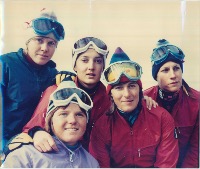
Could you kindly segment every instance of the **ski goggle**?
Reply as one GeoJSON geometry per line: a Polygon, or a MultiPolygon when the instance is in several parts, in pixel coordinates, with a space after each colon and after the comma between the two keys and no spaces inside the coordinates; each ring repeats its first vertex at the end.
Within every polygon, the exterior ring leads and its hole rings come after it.
{"type": "Polygon", "coordinates": [[[85,110],[87,114],[87,119],[88,117],[88,111],[93,107],[93,103],[90,97],[86,92],[79,88],[64,88],[54,92],[50,97],[49,105],[48,108],[46,117],[47,117],[49,113],[53,111],[56,107],[62,106],[66,106],[71,103],[78,103],[79,107],[80,107],[85,110]]]}
{"type": "Polygon", "coordinates": [[[161,46],[153,50],[153,55],[152,53],[151,60],[152,64],[156,64],[157,65],[164,61],[168,56],[169,53],[171,53],[175,58],[181,60],[182,62],[185,56],[182,50],[179,48],[173,45],[164,45],[162,46],[161,46]]]}
{"type": "Polygon", "coordinates": [[[107,56],[108,52],[109,52],[106,44],[101,40],[97,38],[91,37],[85,37],[87,38],[83,38],[77,41],[74,45],[72,54],[74,58],[74,55],[77,55],[83,52],[84,52],[91,46],[99,53],[105,56],[107,56]]]}
{"type": "Polygon", "coordinates": [[[106,79],[107,84],[111,84],[113,85],[118,83],[120,79],[121,76],[124,75],[129,79],[132,81],[136,81],[140,79],[142,74],[142,67],[138,64],[134,62],[130,61],[121,61],[123,62],[118,62],[111,64],[108,68],[104,70],[103,74],[105,81],[106,79]]]}
{"type": "Polygon", "coordinates": [[[42,35],[46,35],[50,33],[53,33],[58,41],[63,40],[65,36],[65,32],[63,26],[58,22],[54,20],[47,18],[39,18],[32,20],[32,26],[34,30],[36,33],[37,34],[42,35]]]}

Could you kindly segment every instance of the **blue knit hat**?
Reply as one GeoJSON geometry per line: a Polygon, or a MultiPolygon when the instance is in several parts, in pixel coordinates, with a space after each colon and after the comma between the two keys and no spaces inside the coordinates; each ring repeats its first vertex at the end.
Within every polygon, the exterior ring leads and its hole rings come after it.
{"type": "MultiPolygon", "coordinates": [[[[155,80],[157,79],[157,74],[160,68],[166,63],[170,61],[174,62],[180,65],[182,71],[183,73],[183,61],[180,60],[175,57],[170,53],[169,53],[166,59],[159,64],[153,64],[152,67],[152,75],[155,80]]],[[[155,45],[157,45],[155,49],[164,45],[168,45],[166,44],[173,45],[171,44],[166,40],[164,39],[160,39],[162,40],[158,40],[157,44],[155,45]]]]}
{"type": "MultiPolygon", "coordinates": [[[[119,47],[115,50],[115,52],[112,56],[111,61],[110,59],[110,63],[109,65],[113,64],[117,62],[130,61],[131,61],[127,54],[119,47]]],[[[122,76],[120,79],[120,82],[125,82],[130,81],[126,76],[122,76]]],[[[112,89],[113,86],[109,84],[108,86],[107,84],[107,93],[109,94],[111,89],[112,89]]],[[[141,80],[137,80],[137,84],[142,88],[142,85],[141,80]]]]}

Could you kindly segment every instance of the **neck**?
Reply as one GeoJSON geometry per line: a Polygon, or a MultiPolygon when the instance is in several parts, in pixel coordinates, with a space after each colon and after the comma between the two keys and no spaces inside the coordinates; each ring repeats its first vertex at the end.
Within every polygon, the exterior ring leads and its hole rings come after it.
{"type": "Polygon", "coordinates": [[[78,80],[78,86],[82,89],[87,93],[90,95],[94,95],[96,92],[100,83],[95,84],[95,85],[90,86],[90,88],[84,85],[78,80]]]}
{"type": "Polygon", "coordinates": [[[171,101],[176,100],[179,94],[179,91],[181,90],[179,90],[175,92],[171,92],[165,91],[160,88],[158,89],[159,95],[159,97],[163,100],[167,101],[171,101]]]}

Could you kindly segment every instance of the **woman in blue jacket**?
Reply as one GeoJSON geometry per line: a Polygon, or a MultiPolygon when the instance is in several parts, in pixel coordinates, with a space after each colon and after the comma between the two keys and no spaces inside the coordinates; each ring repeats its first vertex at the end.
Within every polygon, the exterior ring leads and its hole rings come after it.
{"type": "Polygon", "coordinates": [[[17,134],[22,132],[22,129],[24,126],[30,119],[40,99],[42,92],[48,87],[54,84],[55,75],[57,74],[56,65],[51,59],[55,51],[59,41],[63,39],[65,34],[63,26],[58,22],[54,12],[42,11],[39,17],[34,18],[31,22],[25,22],[27,28],[24,36],[28,38],[26,42],[26,48],[24,49],[20,48],[17,52],[13,52],[5,54],[0,57],[1,77],[2,75],[1,84],[2,103],[3,133],[3,144],[6,144],[7,141],[17,134]]]}

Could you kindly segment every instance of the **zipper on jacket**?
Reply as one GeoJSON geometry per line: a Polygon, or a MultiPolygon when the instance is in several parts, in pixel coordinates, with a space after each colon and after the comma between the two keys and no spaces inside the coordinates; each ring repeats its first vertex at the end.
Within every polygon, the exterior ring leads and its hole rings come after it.
{"type": "Polygon", "coordinates": [[[140,149],[138,149],[138,156],[139,158],[141,154],[140,153],[140,149]]]}
{"type": "Polygon", "coordinates": [[[73,153],[70,152],[69,154],[70,156],[70,162],[73,162],[73,157],[72,159],[73,153]]]}
{"type": "Polygon", "coordinates": [[[180,131],[178,127],[175,127],[174,132],[175,138],[178,139],[178,135],[180,134],[180,131]]]}
{"type": "Polygon", "coordinates": [[[130,134],[131,135],[133,135],[133,131],[131,127],[130,134]]]}

